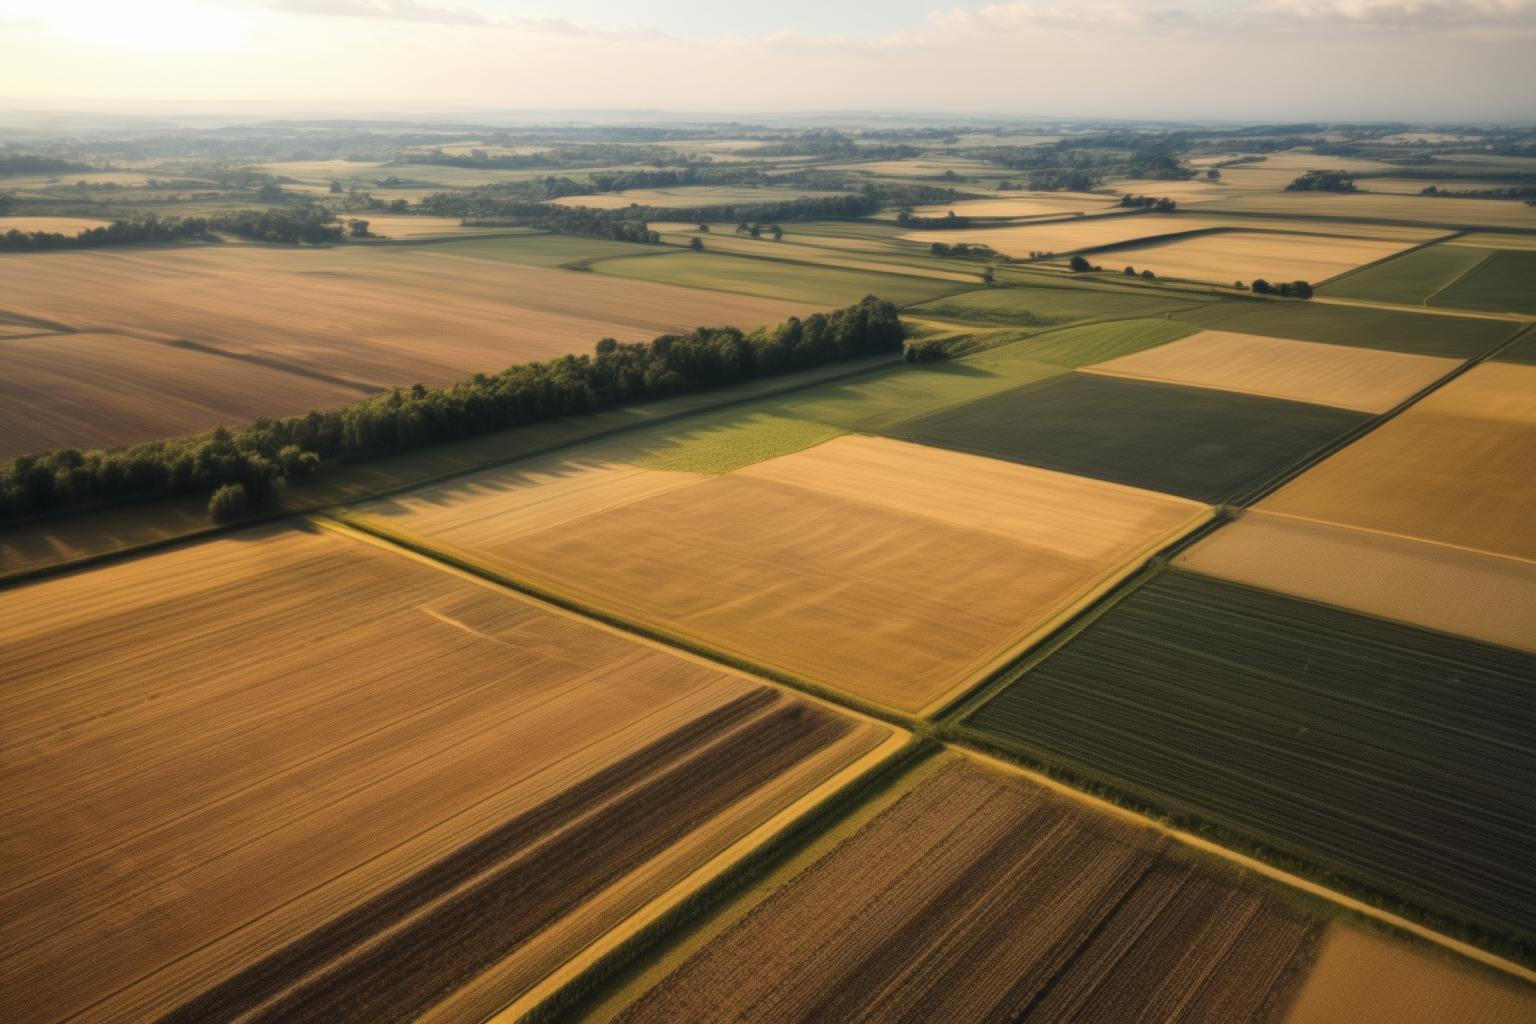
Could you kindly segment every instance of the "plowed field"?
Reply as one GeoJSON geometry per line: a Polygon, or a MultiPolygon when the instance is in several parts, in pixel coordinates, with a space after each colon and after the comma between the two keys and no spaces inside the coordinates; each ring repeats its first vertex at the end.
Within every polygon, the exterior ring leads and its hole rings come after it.
{"type": "Polygon", "coordinates": [[[1536,366],[1492,362],[1480,365],[1283,487],[1260,504],[1266,510],[1536,561],[1536,472],[1536,366]]]}
{"type": "Polygon", "coordinates": [[[1251,510],[1241,520],[1218,531],[1178,557],[1176,564],[1208,575],[1348,609],[1536,653],[1536,563],[1419,540],[1251,510]]]}
{"type": "Polygon", "coordinates": [[[609,470],[560,478],[541,499],[538,480],[495,475],[362,510],[368,516],[596,608],[879,703],[915,713],[966,687],[1210,513],[1195,502],[1095,481],[877,438],[846,436],[814,448],[716,477],[609,470]],[[579,494],[593,512],[577,517],[564,496],[579,494]],[[530,532],[542,513],[550,528],[530,532]]]}
{"type": "Polygon", "coordinates": [[[1284,1002],[1286,977],[1314,926],[1258,895],[1161,854],[1151,836],[1084,811],[1025,783],[955,762],[931,777],[701,950],[619,1015],[623,1024],[675,1021],[1025,1021],[1255,1021],[1284,1002]]]}
{"type": "Polygon", "coordinates": [[[0,788],[0,978],[10,1022],[255,1020],[409,1021],[430,1010],[439,1021],[478,1021],[892,734],[561,615],[422,563],[334,533],[261,531],[4,592],[0,635],[8,656],[3,705],[4,784],[0,788]]]}
{"type": "Polygon", "coordinates": [[[1206,330],[1193,336],[1084,368],[1089,372],[1248,393],[1373,413],[1386,412],[1461,365],[1455,360],[1206,330]]]}

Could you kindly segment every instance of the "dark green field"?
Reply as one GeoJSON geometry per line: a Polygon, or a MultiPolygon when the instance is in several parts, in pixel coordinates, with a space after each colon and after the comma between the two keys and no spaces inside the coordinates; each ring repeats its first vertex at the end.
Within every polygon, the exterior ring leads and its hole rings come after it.
{"type": "Polygon", "coordinates": [[[1433,245],[1411,251],[1380,264],[1347,274],[1318,289],[1319,294],[1335,297],[1401,304],[1420,305],[1490,256],[1490,250],[1454,245],[1433,245]]]}
{"type": "Polygon", "coordinates": [[[912,316],[983,326],[1051,326],[1082,320],[1142,318],[1162,315],[1166,312],[1198,309],[1205,303],[1182,293],[1162,294],[1152,290],[1115,289],[1035,283],[973,290],[923,303],[905,310],[912,316]]]}
{"type": "Polygon", "coordinates": [[[1429,301],[1430,306],[1493,312],[1536,313],[1536,251],[1500,250],[1429,301]]]}
{"type": "Polygon", "coordinates": [[[1516,325],[1495,320],[1422,314],[1404,311],[1335,305],[1324,303],[1239,300],[1174,313],[1174,318],[1209,329],[1463,359],[1479,356],[1512,334],[1516,325]]]}
{"type": "Polygon", "coordinates": [[[1499,354],[1498,361],[1520,363],[1531,365],[1536,365],[1536,329],[1528,329],[1523,336],[1507,349],[1499,354]]]}
{"type": "Polygon", "coordinates": [[[887,432],[912,441],[989,456],[1214,503],[1234,498],[1369,418],[1366,414],[1335,408],[1215,390],[1071,372],[995,394],[961,406],[899,424],[887,432]]]}
{"type": "Polygon", "coordinates": [[[1536,871],[1531,870],[1536,817],[1536,657],[1183,572],[1166,569],[968,718],[967,725],[1032,759],[1074,770],[1162,809],[1234,830],[1275,850],[1427,910],[1524,943],[1527,955],[1536,951],[1536,871]]]}

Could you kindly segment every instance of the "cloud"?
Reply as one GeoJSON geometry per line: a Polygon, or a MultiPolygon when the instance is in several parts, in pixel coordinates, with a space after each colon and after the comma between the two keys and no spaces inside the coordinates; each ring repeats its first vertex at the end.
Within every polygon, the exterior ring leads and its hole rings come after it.
{"type": "Polygon", "coordinates": [[[493,23],[478,11],[463,7],[443,7],[404,0],[270,0],[262,6],[287,14],[358,18],[440,24],[485,26],[493,23]]]}
{"type": "Polygon", "coordinates": [[[1175,5],[1136,3],[1125,0],[1086,0],[1071,4],[1025,0],[989,6],[976,11],[954,10],[936,13],[929,19],[936,32],[982,33],[1035,31],[1049,29],[1113,34],[1154,32],[1217,35],[1338,30],[1350,28],[1428,32],[1454,29],[1536,30],[1536,0],[1262,0],[1244,5],[1175,5]]]}

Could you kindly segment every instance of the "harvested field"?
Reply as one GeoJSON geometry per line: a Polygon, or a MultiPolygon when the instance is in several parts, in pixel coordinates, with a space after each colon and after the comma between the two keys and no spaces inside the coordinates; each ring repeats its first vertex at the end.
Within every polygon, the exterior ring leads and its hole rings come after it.
{"type": "Polygon", "coordinates": [[[1206,330],[1193,336],[1084,368],[1088,372],[1253,394],[1381,414],[1393,408],[1461,365],[1458,360],[1206,330]]]}
{"type": "Polygon", "coordinates": [[[471,235],[491,229],[464,227],[458,217],[438,217],[410,214],[382,214],[372,211],[344,215],[343,220],[362,219],[368,222],[370,233],[391,239],[407,239],[448,236],[471,235]]]}
{"type": "Polygon", "coordinates": [[[289,1020],[299,1008],[330,1021],[479,1021],[685,879],[875,748],[894,733],[532,604],[502,591],[336,533],[266,529],[3,592],[0,627],[9,669],[0,712],[5,759],[0,840],[0,977],[11,1022],[289,1020]]]}
{"type": "MultiPolygon", "coordinates": [[[[1210,513],[1195,502],[884,439],[846,436],[808,450],[714,477],[688,479],[680,474],[607,470],[589,477],[614,481],[590,514],[574,519],[560,500],[539,501],[537,480],[503,470],[361,509],[363,521],[375,520],[589,606],[706,647],[910,713],[920,713],[965,689],[1210,513]],[[549,528],[534,533],[526,510],[548,507],[549,528]]],[[[579,476],[563,486],[596,494],[579,476]]]]}
{"type": "Polygon", "coordinates": [[[1204,574],[1350,610],[1536,653],[1536,563],[1371,531],[1304,520],[1253,509],[1179,556],[1174,564],[1204,574]]]}
{"type": "MultiPolygon", "coordinates": [[[[1441,225],[1448,229],[1485,226],[1491,228],[1536,227],[1536,209],[1520,203],[1432,196],[1407,196],[1390,194],[1297,192],[1277,192],[1269,194],[1230,194],[1201,201],[1197,208],[1201,213],[1212,210],[1237,213],[1282,214],[1300,217],[1348,218],[1357,220],[1410,222],[1415,225],[1441,225]]],[[[1340,159],[1329,157],[1325,162],[1328,168],[1338,168],[1340,159]]],[[[1238,167],[1223,170],[1224,177],[1235,177],[1238,167]]],[[[1280,188],[1303,171],[1297,170],[1276,187],[1280,188]]]]}
{"type": "Polygon", "coordinates": [[[1536,1019],[1536,993],[1442,956],[1345,925],[1333,925],[1324,937],[1317,961],[1284,1019],[1284,1024],[1527,1024],[1536,1019]]]}
{"type": "Polygon", "coordinates": [[[58,216],[8,216],[0,218],[0,235],[14,230],[29,234],[35,232],[58,233],[73,237],[83,230],[107,226],[109,221],[96,218],[89,218],[58,216]]]}
{"type": "Polygon", "coordinates": [[[299,371],[377,386],[447,383],[473,372],[495,372],[513,363],[589,350],[604,335],[632,342],[704,324],[752,328],[820,307],[723,295],[444,255],[433,247],[292,249],[246,246],[207,247],[8,255],[0,282],[0,309],[69,325],[164,340],[185,339],[221,351],[258,356],[299,371]]]}
{"type": "Polygon", "coordinates": [[[1530,251],[1536,250],[1536,235],[1528,234],[1509,234],[1486,232],[1472,232],[1458,237],[1447,244],[1451,245],[1476,247],[1486,249],[1496,249],[1530,251]]]}
{"type": "Polygon", "coordinates": [[[924,301],[966,287],[956,282],[915,273],[885,272],[879,269],[852,269],[784,259],[750,258],[718,252],[688,252],[666,251],[598,261],[591,269],[606,276],[796,302],[809,302],[824,306],[849,305],[872,293],[901,305],[924,301]]]}
{"type": "Polygon", "coordinates": [[[1319,293],[1325,296],[1391,303],[1421,305],[1489,257],[1487,250],[1456,244],[1441,244],[1418,249],[1379,265],[1354,272],[1321,287],[1319,293]]]}
{"type": "Polygon", "coordinates": [[[666,208],[680,208],[729,204],[755,204],[785,202],[804,197],[818,197],[843,195],[839,192],[817,191],[782,187],[766,188],[719,186],[683,186],[668,188],[637,188],[614,194],[561,197],[548,202],[570,207],[585,207],[599,209],[621,209],[635,205],[666,208]]]}
{"type": "Polygon", "coordinates": [[[1209,502],[1230,500],[1271,477],[1366,419],[1365,414],[1319,405],[1087,373],[1059,375],[896,426],[890,432],[910,440],[1209,502]]]}
{"type": "Polygon", "coordinates": [[[1094,257],[1106,267],[1130,264],[1139,270],[1150,269],[1158,276],[1228,284],[1237,279],[1249,284],[1258,277],[1274,282],[1300,280],[1319,282],[1401,251],[1415,244],[1410,238],[1397,240],[1305,234],[1287,234],[1253,231],[1224,231],[1196,237],[1119,250],[1094,257]]]}
{"type": "MultiPolygon", "coordinates": [[[[1219,219],[1161,216],[1138,213],[1068,219],[1036,224],[958,229],[930,229],[911,232],[901,236],[910,241],[979,244],[986,244],[999,252],[1018,259],[1026,259],[1036,252],[1064,253],[1131,242],[1157,236],[1220,227],[1227,223],[1219,219]]],[[[957,215],[969,213],[972,207],[968,204],[956,210],[957,215]]]]}
{"type": "Polygon", "coordinates": [[[1514,324],[1492,319],[1419,314],[1415,312],[1334,305],[1318,302],[1280,302],[1234,301],[1204,305],[1173,313],[1175,319],[1210,329],[1460,359],[1477,357],[1511,336],[1518,327],[1514,324]]]}
{"type": "Polygon", "coordinates": [[[1153,807],[1213,824],[1323,872],[1335,889],[1345,881],[1495,936],[1530,943],[1536,936],[1536,879],[1526,866],[1536,833],[1536,656],[1171,569],[1134,590],[1071,640],[969,716],[966,723],[991,741],[1106,784],[1153,807]]]}
{"type": "Polygon", "coordinates": [[[617,1017],[624,1024],[672,1021],[980,1021],[1069,1022],[1157,1020],[1255,1022],[1284,1007],[1289,972],[1304,955],[1314,925],[1230,879],[1214,876],[1163,853],[1150,833],[1095,814],[1019,779],[953,760],[705,946],[617,1017]]]}
{"type": "Polygon", "coordinates": [[[1536,456],[1536,366],[1492,362],[1479,365],[1266,498],[1260,506],[1265,510],[1536,561],[1536,475],[1530,471],[1536,456]]]}
{"type": "Polygon", "coordinates": [[[0,339],[0,449],[0,460],[61,447],[94,448],[194,433],[269,416],[293,415],[341,405],[363,398],[364,390],[183,347],[114,334],[81,334],[0,339]]]}
{"type": "Polygon", "coordinates": [[[1109,212],[1115,209],[1117,200],[1100,195],[1083,193],[1025,192],[1010,192],[979,197],[958,198],[954,203],[923,206],[914,209],[914,215],[925,217],[944,217],[952,209],[958,216],[981,217],[1030,217],[1069,216],[1078,212],[1089,213],[1109,212]]]}
{"type": "Polygon", "coordinates": [[[1515,251],[1494,252],[1456,281],[1426,301],[1429,306],[1495,312],[1511,312],[1536,315],[1536,251],[1515,251]]]}

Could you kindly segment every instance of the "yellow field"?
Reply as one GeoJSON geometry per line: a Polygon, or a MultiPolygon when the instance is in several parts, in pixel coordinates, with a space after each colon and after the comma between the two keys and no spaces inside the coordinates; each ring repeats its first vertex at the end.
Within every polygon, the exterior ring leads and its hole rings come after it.
{"type": "Polygon", "coordinates": [[[1251,231],[1229,231],[1097,255],[1093,261],[1109,269],[1132,265],[1139,271],[1150,268],[1156,275],[1230,285],[1236,279],[1248,284],[1259,277],[1271,282],[1301,280],[1317,283],[1362,265],[1387,257],[1417,244],[1414,240],[1346,237],[1308,234],[1287,234],[1251,231]]]}
{"type": "Polygon", "coordinates": [[[1448,958],[1345,925],[1334,925],[1325,939],[1319,959],[1283,1020],[1284,1024],[1528,1024],[1536,1019],[1536,997],[1530,990],[1507,983],[1448,958]]]}
{"type": "Polygon", "coordinates": [[[648,189],[636,188],[621,193],[562,197],[548,202],[571,207],[583,206],[598,209],[622,209],[633,205],[663,207],[687,207],[726,204],[749,204],[781,202],[805,196],[838,195],[842,193],[813,191],[776,187],[761,188],[718,186],[680,186],[671,188],[648,189]]]}
{"type": "MultiPolygon", "coordinates": [[[[1031,252],[1065,252],[1131,241],[1156,235],[1226,226],[1229,222],[1213,218],[1174,217],[1142,214],[1122,216],[1089,217],[1032,225],[913,231],[901,237],[910,241],[983,244],[1013,258],[1028,258],[1031,252]]],[[[1120,254],[1113,253],[1095,257],[1095,261],[1111,261],[1120,270],[1120,254]]]]}
{"type": "Polygon", "coordinates": [[[1178,557],[1174,564],[1205,574],[1305,599],[1536,653],[1536,563],[1419,540],[1250,510],[1243,518],[1208,537],[1178,557]]]}
{"type": "Polygon", "coordinates": [[[92,332],[95,340],[68,333],[53,334],[26,348],[0,349],[0,376],[17,395],[47,396],[51,422],[45,427],[27,424],[29,405],[0,405],[0,435],[88,446],[139,440],[355,400],[366,387],[449,383],[475,372],[496,372],[511,364],[590,350],[605,335],[633,342],[702,325],[734,325],[748,330],[815,309],[803,304],[441,254],[425,248],[302,249],[242,245],[5,255],[0,280],[0,310],[16,315],[6,332],[44,334],[59,328],[92,332]],[[198,374],[219,375],[219,356],[128,355],[152,342],[184,341],[263,362],[222,359],[223,385],[199,385],[198,374]],[[81,353],[108,355],[103,366],[82,361],[81,353]],[[253,398],[231,402],[225,393],[247,391],[253,398]],[[163,404],[142,400],[151,393],[168,396],[163,404]]]}
{"type": "Polygon", "coordinates": [[[879,438],[844,436],[810,449],[713,477],[597,468],[548,481],[509,481],[504,473],[361,509],[363,520],[374,519],[573,600],[793,675],[912,713],[927,713],[967,688],[1134,568],[1146,556],[1210,516],[1199,503],[1073,476],[879,438]],[[550,528],[530,532],[540,515],[548,515],[550,528]]]}
{"type": "Polygon", "coordinates": [[[1527,251],[1536,250],[1536,236],[1473,232],[1458,237],[1446,243],[1450,245],[1466,246],[1489,249],[1501,249],[1527,251]]]}
{"type": "Polygon", "coordinates": [[[1118,202],[1117,197],[1075,193],[1029,192],[1000,192],[979,198],[965,198],[946,205],[919,206],[913,210],[916,215],[926,217],[942,217],[952,210],[959,216],[996,217],[1026,217],[1071,215],[1078,212],[1097,213],[1112,211],[1118,202]]]}
{"type": "Polygon", "coordinates": [[[1475,368],[1301,476],[1258,504],[1265,510],[1536,561],[1536,474],[1530,470],[1536,463],[1536,367],[1489,362],[1475,368]]]}
{"type": "MultiPolygon", "coordinates": [[[[380,547],[330,533],[267,529],[8,591],[0,598],[0,640],[7,652],[7,685],[0,696],[4,759],[0,968],[9,1022],[151,1020],[194,999],[226,1006],[226,982],[240,970],[269,1000],[297,985],[327,999],[328,960],[311,954],[295,965],[263,959],[367,901],[378,928],[426,928],[410,893],[444,865],[506,847],[486,866],[532,857],[525,899],[545,917],[510,923],[493,913],[486,926],[527,932],[450,993],[448,1019],[481,1019],[892,735],[890,728],[834,714],[750,681],[585,623],[380,547]],[[541,868],[537,843],[561,826],[582,842],[541,868]],[[638,798],[648,785],[677,793],[686,828],[661,804],[638,798]],[[638,789],[636,805],[604,805],[601,786],[638,789]],[[715,757],[765,768],[736,780],[715,757]],[[673,761],[634,761],[663,739],[673,761]],[[580,816],[564,826],[559,808],[578,791],[580,816]]],[[[381,962],[377,988],[392,998],[419,998],[399,983],[429,970],[411,953],[407,962],[381,962]]],[[[486,909],[461,896],[445,926],[466,943],[486,909]]],[[[340,996],[363,1010],[376,992],[341,984],[340,996]]],[[[421,938],[432,949],[448,938],[433,931],[421,938]]]]}
{"type": "Polygon", "coordinates": [[[1082,369],[1089,372],[1249,393],[1375,413],[1386,412],[1461,365],[1459,360],[1205,330],[1193,336],[1082,369]]]}
{"type": "Polygon", "coordinates": [[[1286,214],[1299,217],[1333,217],[1416,221],[1451,226],[1472,225],[1476,226],[1536,228],[1536,209],[1519,202],[1387,194],[1294,192],[1241,192],[1189,204],[1194,209],[1216,209],[1241,213],[1286,214]]]}
{"type": "Polygon", "coordinates": [[[367,211],[342,215],[343,220],[361,219],[368,221],[370,233],[386,238],[402,239],[451,235],[475,235],[492,229],[466,227],[462,226],[459,218],[393,214],[383,214],[367,211]]]}
{"type": "Polygon", "coordinates": [[[0,218],[0,234],[15,230],[25,233],[43,232],[50,233],[59,233],[72,237],[83,230],[107,226],[109,221],[89,218],[50,216],[10,216],[0,218]]]}

